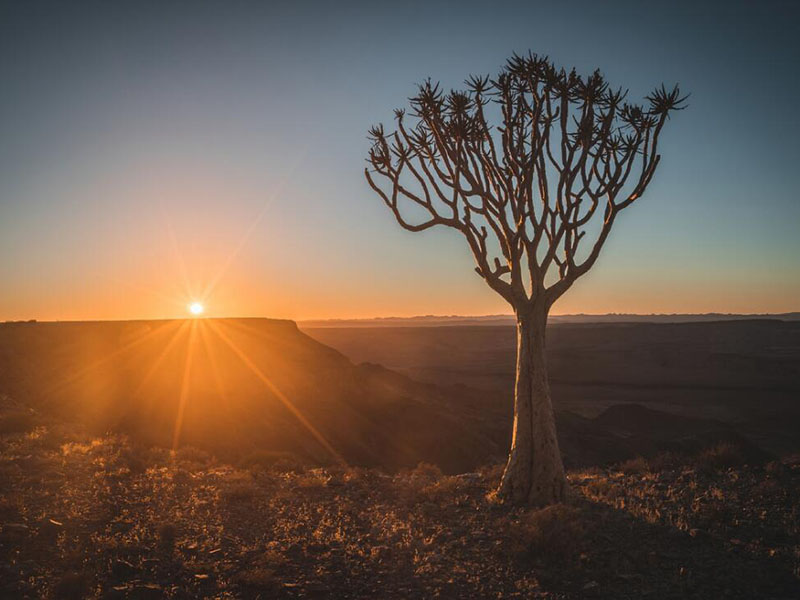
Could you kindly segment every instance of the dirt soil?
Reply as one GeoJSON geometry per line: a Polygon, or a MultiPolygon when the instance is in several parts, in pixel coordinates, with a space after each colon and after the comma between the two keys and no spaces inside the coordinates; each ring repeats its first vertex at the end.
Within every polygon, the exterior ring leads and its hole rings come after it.
{"type": "Polygon", "coordinates": [[[426,465],[390,476],[375,470],[350,468],[306,469],[273,455],[253,456],[246,464],[228,465],[193,447],[174,452],[134,445],[121,436],[94,437],[55,425],[26,428],[24,422],[0,437],[0,594],[4,598],[669,598],[798,598],[800,593],[800,466],[790,460],[755,466],[742,465],[728,447],[689,459],[632,460],[616,467],[569,473],[574,498],[567,504],[538,510],[502,506],[490,494],[500,475],[498,466],[458,476],[443,476],[436,467],[426,465]]]}

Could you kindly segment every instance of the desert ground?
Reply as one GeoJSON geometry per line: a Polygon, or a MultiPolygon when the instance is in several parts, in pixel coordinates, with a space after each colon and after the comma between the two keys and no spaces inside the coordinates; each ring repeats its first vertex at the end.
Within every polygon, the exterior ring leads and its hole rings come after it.
{"type": "Polygon", "coordinates": [[[552,386],[561,444],[572,492],[568,503],[542,509],[502,506],[493,496],[509,441],[515,334],[510,326],[384,327],[309,327],[266,319],[0,324],[0,596],[11,598],[398,598],[421,597],[464,598],[793,598],[800,593],[800,462],[797,458],[800,323],[756,320],[674,324],[554,324],[548,332],[552,386]]]}

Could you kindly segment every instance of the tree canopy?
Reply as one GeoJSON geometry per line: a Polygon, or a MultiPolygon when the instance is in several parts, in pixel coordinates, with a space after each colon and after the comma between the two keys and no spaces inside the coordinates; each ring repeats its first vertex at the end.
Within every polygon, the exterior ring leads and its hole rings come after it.
{"type": "Polygon", "coordinates": [[[442,224],[462,232],[476,261],[478,274],[517,310],[541,301],[547,308],[595,263],[619,212],[641,197],[659,165],[658,145],[660,133],[671,112],[682,109],[686,99],[677,88],[657,87],[640,105],[626,102],[627,90],[612,88],[598,70],[586,77],[556,66],[547,58],[532,53],[512,56],[496,77],[472,76],[465,81],[466,90],[444,91],[439,83],[428,80],[420,85],[408,108],[395,110],[396,131],[388,132],[382,124],[371,128],[366,178],[405,229],[417,232],[442,224]]]}

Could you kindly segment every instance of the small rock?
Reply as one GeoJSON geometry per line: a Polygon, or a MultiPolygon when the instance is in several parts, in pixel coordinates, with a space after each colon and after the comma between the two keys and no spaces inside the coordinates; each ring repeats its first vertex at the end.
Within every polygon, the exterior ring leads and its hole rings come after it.
{"type": "Polygon", "coordinates": [[[583,590],[586,591],[593,590],[599,587],[599,586],[598,582],[594,581],[590,581],[583,586],[583,590]]]}

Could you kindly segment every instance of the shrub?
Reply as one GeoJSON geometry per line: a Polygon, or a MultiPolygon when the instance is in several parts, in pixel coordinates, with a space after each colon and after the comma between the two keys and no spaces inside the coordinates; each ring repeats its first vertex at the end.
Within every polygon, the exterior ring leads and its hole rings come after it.
{"type": "Polygon", "coordinates": [[[519,552],[539,558],[548,562],[571,561],[578,556],[584,529],[580,512],[577,508],[562,504],[556,504],[522,514],[516,523],[512,523],[510,534],[512,541],[512,548],[519,552]]]}
{"type": "Polygon", "coordinates": [[[457,477],[444,477],[422,488],[419,493],[421,499],[436,503],[453,502],[463,494],[465,486],[463,482],[457,477]]]}
{"type": "Polygon", "coordinates": [[[742,465],[747,461],[740,448],[730,443],[722,442],[700,452],[696,458],[696,462],[697,468],[703,471],[712,471],[723,470],[742,465]]]}
{"type": "Polygon", "coordinates": [[[393,480],[393,488],[398,498],[402,504],[409,505],[415,504],[421,500],[429,500],[428,495],[422,495],[423,490],[434,492],[433,486],[444,477],[438,466],[420,462],[414,469],[404,469],[397,473],[393,480]]]}
{"type": "Polygon", "coordinates": [[[250,474],[246,472],[233,472],[224,481],[220,496],[223,500],[229,503],[239,503],[252,500],[257,495],[257,488],[250,474]]]}
{"type": "Polygon", "coordinates": [[[420,462],[413,470],[408,471],[408,477],[413,480],[428,482],[439,479],[443,476],[442,472],[438,466],[424,462],[420,462]]]}
{"type": "Polygon", "coordinates": [[[486,465],[480,468],[478,472],[483,478],[486,483],[491,487],[498,486],[500,482],[505,469],[505,463],[498,463],[496,464],[486,465]]]}
{"type": "Polygon", "coordinates": [[[619,496],[620,492],[619,488],[606,478],[604,477],[589,481],[585,486],[584,491],[591,497],[596,498],[613,499],[619,496]]]}
{"type": "Polygon", "coordinates": [[[666,452],[662,452],[647,461],[651,472],[657,473],[663,471],[676,469],[686,464],[686,457],[680,454],[668,451],[666,452]]]}
{"type": "Polygon", "coordinates": [[[619,465],[619,470],[627,475],[642,474],[649,471],[649,466],[647,460],[640,456],[626,460],[619,465]]]}

